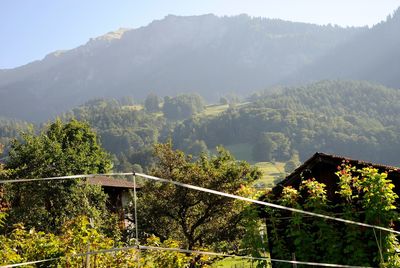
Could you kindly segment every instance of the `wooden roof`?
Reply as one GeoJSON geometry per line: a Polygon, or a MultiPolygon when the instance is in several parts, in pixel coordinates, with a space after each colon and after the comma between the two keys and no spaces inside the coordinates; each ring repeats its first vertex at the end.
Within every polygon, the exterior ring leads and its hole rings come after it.
{"type": "MultiPolygon", "coordinates": [[[[103,187],[118,188],[134,189],[136,185],[132,182],[122,179],[117,179],[109,177],[103,176],[99,176],[97,177],[87,178],[87,182],[92,185],[99,185],[103,187]]],[[[141,188],[139,185],[135,188],[141,188]]]]}
{"type": "Polygon", "coordinates": [[[306,161],[296,169],[283,180],[277,184],[274,188],[276,187],[280,188],[286,186],[291,185],[297,180],[301,179],[302,173],[308,170],[312,170],[314,166],[322,162],[328,164],[334,165],[335,167],[339,165],[344,161],[348,162],[350,164],[359,168],[366,167],[372,167],[376,168],[381,172],[386,172],[391,173],[393,176],[395,172],[396,176],[400,176],[400,169],[397,167],[382,164],[378,164],[361,160],[357,160],[341,156],[316,152],[313,156],[306,161]]]}

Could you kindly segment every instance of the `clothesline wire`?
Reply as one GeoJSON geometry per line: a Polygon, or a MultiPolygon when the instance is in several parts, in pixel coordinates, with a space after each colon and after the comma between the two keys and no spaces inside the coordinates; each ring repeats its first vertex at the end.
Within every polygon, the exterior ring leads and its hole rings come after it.
{"type": "MultiPolygon", "coordinates": [[[[309,216],[318,217],[331,220],[377,229],[400,234],[400,232],[398,232],[388,228],[357,222],[320,214],[287,207],[271,203],[252,199],[239,196],[201,187],[174,181],[161,178],[140,173],[133,173],[113,173],[99,174],[77,175],[55,177],[27,179],[5,180],[0,180],[0,184],[42,181],[63,180],[85,178],[90,178],[100,176],[137,176],[142,178],[165,183],[170,183],[181,187],[235,199],[270,207],[305,214],[309,216]]],[[[321,263],[284,260],[265,258],[257,258],[249,256],[240,256],[213,252],[197,251],[175,248],[167,248],[147,246],[136,245],[132,247],[117,248],[88,252],[74,255],[74,257],[81,256],[119,251],[124,250],[136,249],[143,250],[164,250],[195,254],[228,257],[234,257],[255,260],[263,260],[277,262],[325,267],[360,268],[368,268],[363,266],[352,266],[336,264],[321,263]]],[[[0,267],[16,267],[33,264],[58,260],[59,258],[50,259],[14,264],[0,267]]]]}
{"type": "Polygon", "coordinates": [[[191,189],[209,193],[222,196],[244,201],[256,204],[288,211],[294,212],[325,219],[344,223],[356,225],[364,227],[373,228],[393,233],[400,234],[400,232],[392,229],[380,226],[368,224],[336,217],[326,215],[293,208],[288,207],[268,202],[253,199],[239,196],[232,194],[222,192],[201,187],[174,181],[139,173],[136,173],[136,176],[166,183],[170,183],[179,186],[191,189]]]}
{"type": "Polygon", "coordinates": [[[326,215],[293,208],[288,207],[272,203],[239,196],[214,190],[192,185],[170,180],[148,175],[140,173],[131,172],[129,173],[111,173],[99,174],[77,175],[55,177],[41,178],[26,179],[4,180],[0,180],[0,184],[9,183],[31,182],[36,181],[64,180],[68,179],[91,178],[99,176],[136,176],[160,182],[173,184],[181,187],[213,194],[226,197],[244,201],[268,207],[284,210],[311,216],[344,223],[349,224],[386,231],[391,233],[400,234],[400,232],[389,228],[384,227],[345,219],[326,215]]]}
{"type": "MultiPolygon", "coordinates": [[[[72,258],[98,254],[103,254],[121,251],[132,250],[156,250],[169,251],[189,254],[198,255],[204,255],[220,257],[226,257],[237,258],[255,261],[269,261],[279,263],[284,263],[304,265],[311,266],[326,267],[343,268],[374,268],[367,266],[356,266],[336,264],[326,263],[309,262],[288,260],[276,259],[264,257],[260,257],[244,256],[229,254],[212,252],[206,251],[200,251],[192,250],[177,248],[168,248],[162,247],[146,246],[137,245],[133,246],[125,247],[99,250],[95,251],[91,251],[83,253],[71,255],[72,258]]],[[[19,267],[27,265],[35,264],[60,260],[61,257],[57,258],[54,258],[35,261],[21,263],[2,266],[0,268],[6,268],[19,267]]]]}

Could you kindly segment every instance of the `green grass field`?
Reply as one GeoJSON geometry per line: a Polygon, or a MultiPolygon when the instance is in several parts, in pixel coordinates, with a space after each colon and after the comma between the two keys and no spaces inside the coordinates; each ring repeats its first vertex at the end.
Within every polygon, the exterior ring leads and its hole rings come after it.
{"type": "Polygon", "coordinates": [[[214,104],[216,105],[210,105],[206,106],[204,111],[199,114],[200,116],[204,116],[208,117],[212,116],[216,116],[228,109],[229,105],[228,104],[224,105],[219,105],[214,104]]]}
{"type": "Polygon", "coordinates": [[[226,149],[234,155],[236,159],[240,160],[244,160],[250,163],[254,164],[252,153],[252,147],[250,144],[246,143],[240,143],[242,144],[237,144],[233,145],[225,146],[226,149]]]}
{"type": "MultiPolygon", "coordinates": [[[[212,104],[206,106],[204,111],[199,114],[199,116],[211,117],[216,116],[227,110],[229,108],[229,104],[212,104]]],[[[250,103],[248,102],[244,102],[242,103],[236,104],[236,107],[242,107],[250,103]]]]}
{"type": "MultiPolygon", "coordinates": [[[[227,110],[229,107],[229,105],[228,104],[222,105],[224,104],[212,104],[206,106],[203,112],[197,115],[203,117],[211,117],[216,116],[227,110]]],[[[144,108],[143,105],[139,104],[135,105],[125,106],[122,108],[126,109],[133,110],[141,110],[144,108]]],[[[248,104],[248,102],[243,103],[237,104],[237,108],[238,107],[248,104]]]]}
{"type": "Polygon", "coordinates": [[[260,183],[264,184],[266,188],[270,188],[274,186],[274,180],[278,178],[284,179],[282,178],[285,176],[284,167],[285,163],[281,162],[273,162],[275,163],[267,162],[259,162],[254,164],[262,171],[263,175],[261,179],[255,183],[256,185],[260,183]]]}
{"type": "MultiPolygon", "coordinates": [[[[252,152],[252,146],[247,143],[241,143],[243,144],[238,144],[226,146],[224,147],[228,150],[234,155],[236,159],[240,160],[244,160],[256,166],[260,169],[263,174],[261,179],[253,184],[256,186],[261,185],[265,185],[259,188],[270,188],[274,186],[274,180],[278,178],[283,178],[285,175],[284,167],[285,163],[283,162],[257,162],[253,161],[252,152]]],[[[215,149],[211,152],[215,153],[215,149]]]]}
{"type": "Polygon", "coordinates": [[[138,104],[136,105],[123,106],[123,109],[132,110],[142,110],[144,108],[143,105],[138,104]]]}

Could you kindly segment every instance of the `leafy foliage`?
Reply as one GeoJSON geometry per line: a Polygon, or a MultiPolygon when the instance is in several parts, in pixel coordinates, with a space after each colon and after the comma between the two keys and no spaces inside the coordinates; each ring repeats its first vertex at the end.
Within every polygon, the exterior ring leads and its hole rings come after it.
{"type": "MultiPolygon", "coordinates": [[[[242,213],[243,203],[228,198],[179,187],[169,184],[162,184],[148,181],[142,189],[142,195],[139,199],[140,218],[144,219],[142,231],[154,234],[164,240],[170,238],[181,241],[185,248],[192,249],[196,247],[209,247],[218,242],[229,240],[232,244],[241,232],[239,223],[243,220],[242,213]]],[[[236,162],[230,154],[221,148],[216,156],[210,157],[204,154],[194,162],[190,157],[185,156],[183,152],[173,150],[171,143],[155,145],[155,154],[158,160],[156,166],[152,171],[153,175],[167,179],[229,193],[236,193],[260,177],[260,173],[245,162],[236,162]]]]}
{"type": "Polygon", "coordinates": [[[163,108],[162,110],[166,118],[176,120],[180,120],[188,118],[195,114],[200,112],[204,110],[204,101],[199,95],[195,94],[182,94],[175,97],[165,97],[164,100],[163,108]]]}
{"type": "MultiPolygon", "coordinates": [[[[2,251],[0,251],[0,265],[12,264],[29,261],[56,258],[60,258],[53,261],[42,263],[35,267],[83,267],[87,257],[79,255],[88,251],[96,251],[118,247],[122,247],[124,244],[116,242],[102,233],[99,228],[95,228],[90,225],[87,217],[78,217],[73,220],[65,222],[61,229],[61,233],[57,235],[40,231],[39,232],[34,229],[27,229],[22,225],[15,225],[10,235],[0,235],[0,242],[2,246],[2,251]]],[[[131,250],[118,251],[113,254],[108,253],[94,254],[90,257],[90,262],[99,267],[135,267],[136,263],[137,251],[133,249],[131,250]]]]}
{"type": "Polygon", "coordinates": [[[9,147],[11,143],[14,139],[19,137],[21,131],[25,131],[31,128],[31,124],[28,123],[23,121],[17,120],[8,119],[0,117],[0,158],[1,158],[6,154],[8,153],[9,147]]]}
{"type": "MultiPolygon", "coordinates": [[[[282,215],[272,209],[266,210],[271,218],[269,225],[272,236],[272,257],[291,258],[289,253],[294,252],[298,260],[363,266],[398,267],[400,259],[397,252],[400,246],[395,236],[391,233],[371,230],[348,224],[341,224],[317,218],[311,218],[297,213],[289,214],[287,220],[280,220],[282,215]]],[[[397,196],[393,191],[394,185],[387,178],[387,173],[379,173],[377,169],[367,167],[359,170],[344,163],[338,170],[338,188],[336,200],[341,200],[335,204],[327,197],[325,185],[312,178],[302,182],[298,190],[291,187],[285,187],[279,200],[282,205],[328,215],[339,212],[342,218],[390,228],[399,217],[395,207],[397,196]]]]}
{"type": "Polygon", "coordinates": [[[150,93],[146,98],[144,102],[144,106],[146,110],[147,111],[152,113],[160,111],[160,105],[161,101],[159,97],[155,94],[154,93],[150,93]]]}
{"type": "MultiPolygon", "coordinates": [[[[6,165],[8,172],[8,179],[38,178],[79,174],[90,174],[105,173],[111,169],[112,165],[109,155],[101,148],[96,135],[88,125],[75,120],[65,123],[60,120],[56,120],[38,135],[31,133],[22,134],[23,141],[14,140],[6,165]]],[[[63,181],[44,181],[21,183],[15,183],[8,186],[6,191],[12,207],[7,224],[9,228],[14,223],[22,222],[29,228],[34,227],[39,230],[54,231],[60,231],[60,227],[69,219],[81,215],[86,215],[96,220],[107,219],[107,211],[105,206],[106,196],[99,186],[91,186],[77,180],[67,180],[63,181]]]]}
{"type": "MultiPolygon", "coordinates": [[[[211,266],[207,265],[212,261],[213,258],[208,256],[203,255],[199,256],[192,256],[184,253],[173,251],[149,250],[145,256],[147,263],[151,263],[155,267],[177,268],[196,267],[202,267],[206,268],[211,266]],[[195,259],[195,263],[193,262],[195,259]]],[[[146,241],[148,246],[167,248],[182,248],[181,242],[175,240],[169,239],[162,242],[157,236],[151,235],[146,241]]]]}
{"type": "Polygon", "coordinates": [[[120,101],[114,100],[94,100],[74,109],[69,113],[64,116],[68,119],[74,118],[88,123],[95,129],[99,136],[102,144],[107,151],[114,155],[115,169],[121,171],[132,171],[134,163],[144,167],[151,164],[151,149],[153,145],[159,141],[159,136],[162,134],[163,130],[168,131],[165,120],[162,116],[156,116],[143,110],[130,109],[130,106],[124,106],[120,101]]]}

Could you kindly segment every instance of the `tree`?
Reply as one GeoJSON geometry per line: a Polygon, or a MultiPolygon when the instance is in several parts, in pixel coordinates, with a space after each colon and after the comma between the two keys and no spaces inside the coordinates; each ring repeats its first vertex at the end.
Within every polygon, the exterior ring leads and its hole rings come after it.
{"type": "Polygon", "coordinates": [[[163,112],[166,118],[170,119],[177,120],[185,119],[189,117],[204,110],[204,101],[199,95],[195,94],[183,94],[172,98],[167,96],[164,99],[163,112]]]}
{"type": "Polygon", "coordinates": [[[144,104],[144,108],[145,106],[146,111],[154,113],[160,111],[160,107],[159,107],[161,102],[160,98],[155,94],[154,93],[150,93],[146,98],[144,104]]]}
{"type": "MultiPolygon", "coordinates": [[[[107,173],[112,167],[112,163],[108,154],[101,148],[96,135],[87,124],[75,120],[65,123],[58,119],[38,135],[31,132],[22,135],[22,141],[16,140],[12,143],[8,159],[5,167],[10,170],[9,179],[37,178],[78,174],[107,173]]],[[[11,207],[8,224],[22,222],[28,227],[34,227],[39,230],[52,231],[58,231],[66,220],[81,215],[86,215],[98,221],[107,217],[107,211],[105,206],[106,196],[98,186],[90,186],[78,180],[63,180],[59,181],[42,181],[11,184],[7,191],[11,201],[11,207]]]]}
{"type": "Polygon", "coordinates": [[[181,145],[179,146],[177,146],[177,148],[185,152],[186,154],[191,155],[194,157],[198,157],[199,156],[203,153],[208,153],[208,148],[206,144],[203,140],[196,140],[187,139],[183,140],[181,145]]]}
{"type": "Polygon", "coordinates": [[[219,101],[220,104],[223,105],[227,105],[228,103],[228,99],[225,97],[221,97],[219,101]]]}
{"type": "Polygon", "coordinates": [[[252,151],[253,159],[256,161],[272,161],[272,155],[275,150],[276,150],[277,146],[275,142],[273,142],[270,136],[264,133],[254,145],[252,151]]]}
{"type": "MultiPolygon", "coordinates": [[[[164,240],[170,238],[181,241],[187,249],[209,246],[220,241],[226,241],[233,246],[233,241],[241,234],[240,223],[242,219],[243,202],[228,198],[167,184],[154,183],[153,181],[147,181],[142,189],[142,195],[139,199],[139,210],[140,225],[143,232],[154,234],[164,240]]],[[[261,174],[257,169],[253,168],[247,163],[243,161],[238,162],[224,149],[218,147],[218,155],[210,157],[203,153],[195,162],[179,150],[173,150],[171,143],[155,145],[155,156],[157,160],[155,167],[152,171],[152,175],[173,181],[191,184],[228,193],[238,193],[244,187],[259,178],[261,174]]]]}
{"type": "Polygon", "coordinates": [[[301,164],[298,153],[296,152],[295,151],[292,155],[291,159],[285,163],[284,169],[287,174],[291,173],[293,171],[301,164]]]}
{"type": "Polygon", "coordinates": [[[119,100],[120,105],[127,106],[131,106],[135,104],[134,98],[131,96],[123,96],[125,97],[121,97],[119,100]]]}
{"type": "Polygon", "coordinates": [[[290,146],[290,142],[288,138],[282,133],[278,132],[266,132],[261,134],[257,141],[254,145],[252,151],[254,160],[259,161],[287,160],[289,154],[290,146]]]}

